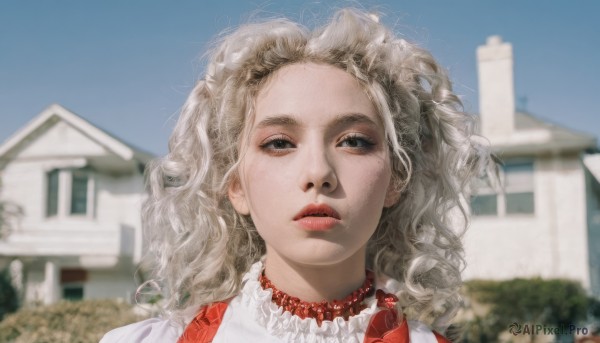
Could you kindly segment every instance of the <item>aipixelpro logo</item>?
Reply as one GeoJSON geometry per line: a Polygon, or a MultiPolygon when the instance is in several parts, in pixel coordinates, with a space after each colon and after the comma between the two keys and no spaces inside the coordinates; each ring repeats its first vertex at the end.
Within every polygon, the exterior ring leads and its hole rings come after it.
{"type": "Polygon", "coordinates": [[[540,324],[524,324],[522,325],[516,322],[511,323],[508,328],[510,333],[516,336],[520,334],[523,335],[586,335],[589,333],[589,329],[586,327],[578,327],[573,324],[562,324],[558,326],[548,326],[540,324]]]}
{"type": "Polygon", "coordinates": [[[513,322],[509,327],[509,332],[512,334],[516,336],[517,335],[522,331],[521,325],[515,322],[513,322]]]}

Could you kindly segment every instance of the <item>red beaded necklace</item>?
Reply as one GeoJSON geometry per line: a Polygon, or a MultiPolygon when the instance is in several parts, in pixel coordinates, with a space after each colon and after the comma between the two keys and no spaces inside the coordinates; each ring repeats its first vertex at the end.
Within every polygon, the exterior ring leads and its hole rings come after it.
{"type": "Polygon", "coordinates": [[[318,302],[306,302],[285,293],[276,288],[263,272],[260,277],[259,281],[263,289],[272,289],[272,301],[277,305],[283,308],[284,311],[289,311],[291,314],[296,315],[303,319],[306,318],[315,318],[319,327],[325,319],[331,321],[337,317],[343,317],[345,321],[351,316],[357,314],[367,307],[363,302],[364,299],[373,295],[374,291],[373,285],[374,273],[367,270],[365,280],[362,286],[350,294],[342,300],[334,300],[331,302],[326,301],[318,302]]]}

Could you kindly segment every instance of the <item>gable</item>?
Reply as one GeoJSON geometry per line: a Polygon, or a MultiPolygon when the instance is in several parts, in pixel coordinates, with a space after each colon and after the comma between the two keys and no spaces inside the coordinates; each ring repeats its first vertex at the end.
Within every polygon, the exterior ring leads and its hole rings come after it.
{"type": "Polygon", "coordinates": [[[14,158],[26,159],[47,158],[57,158],[88,157],[97,161],[103,161],[107,155],[112,163],[139,164],[143,165],[154,157],[150,154],[127,144],[114,136],[93,125],[81,117],[57,104],[53,104],[47,108],[20,130],[7,139],[0,147],[0,169],[4,168],[14,158]]]}
{"type": "Polygon", "coordinates": [[[14,158],[21,159],[57,157],[99,156],[110,154],[104,147],[69,124],[60,120],[45,126],[45,130],[38,130],[30,135],[27,140],[20,145],[16,150],[14,158]]]}

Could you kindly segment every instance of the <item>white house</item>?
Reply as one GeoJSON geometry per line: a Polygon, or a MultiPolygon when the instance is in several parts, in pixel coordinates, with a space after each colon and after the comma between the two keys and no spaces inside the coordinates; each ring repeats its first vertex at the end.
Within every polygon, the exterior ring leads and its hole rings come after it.
{"type": "Polygon", "coordinates": [[[0,146],[0,199],[21,209],[22,215],[11,223],[9,232],[4,232],[0,241],[0,267],[9,265],[22,286],[22,295],[25,301],[51,303],[59,299],[104,298],[130,298],[136,288],[134,274],[143,252],[140,217],[140,205],[144,195],[143,168],[152,156],[123,142],[59,105],[51,105],[0,146]]]}
{"type": "Polygon", "coordinates": [[[530,114],[515,111],[512,46],[497,36],[489,37],[486,45],[479,47],[477,51],[479,81],[481,133],[489,140],[494,151],[504,162],[500,175],[505,188],[501,193],[484,184],[471,202],[473,215],[471,226],[466,235],[467,268],[465,272],[465,278],[504,279],[519,277],[565,278],[579,281],[591,293],[600,298],[600,160],[595,137],[538,119],[530,114]]]}

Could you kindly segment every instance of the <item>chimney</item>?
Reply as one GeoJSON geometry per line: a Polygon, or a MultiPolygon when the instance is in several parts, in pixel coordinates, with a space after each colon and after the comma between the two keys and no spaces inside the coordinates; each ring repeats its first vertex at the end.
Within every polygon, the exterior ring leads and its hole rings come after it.
{"type": "Polygon", "coordinates": [[[491,36],[487,38],[486,44],[477,48],[479,90],[479,100],[481,127],[481,132],[483,136],[489,138],[493,143],[494,137],[506,137],[511,135],[515,126],[514,122],[515,102],[513,74],[513,68],[512,45],[509,43],[503,43],[501,36],[491,36]]]}

